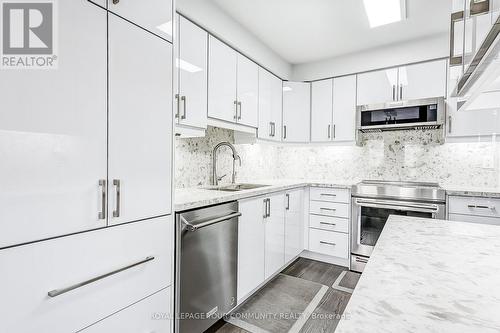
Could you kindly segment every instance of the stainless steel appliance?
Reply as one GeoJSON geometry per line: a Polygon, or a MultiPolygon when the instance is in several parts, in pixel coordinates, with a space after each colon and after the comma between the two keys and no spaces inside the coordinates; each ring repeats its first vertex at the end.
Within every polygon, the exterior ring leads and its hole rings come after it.
{"type": "Polygon", "coordinates": [[[439,219],[445,219],[445,191],[438,184],[432,183],[402,182],[376,181],[364,181],[353,187],[352,195],[351,246],[351,270],[362,272],[384,227],[389,215],[400,215],[439,219]]]}
{"type": "Polygon", "coordinates": [[[238,202],[232,202],[224,204],[180,213],[176,215],[176,226],[177,230],[176,247],[176,332],[183,333],[202,333],[236,305],[237,289],[237,269],[238,217],[242,215],[238,211],[238,202]]]}
{"type": "Polygon", "coordinates": [[[372,132],[389,131],[405,129],[433,129],[440,128],[444,125],[445,119],[445,106],[444,97],[393,102],[371,105],[366,105],[358,106],[357,111],[357,128],[359,132],[372,132]]]}

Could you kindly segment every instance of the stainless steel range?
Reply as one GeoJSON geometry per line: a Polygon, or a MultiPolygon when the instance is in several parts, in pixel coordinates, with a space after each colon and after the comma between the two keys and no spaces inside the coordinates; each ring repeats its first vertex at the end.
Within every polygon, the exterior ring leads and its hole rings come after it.
{"type": "Polygon", "coordinates": [[[354,186],[352,194],[351,245],[351,270],[362,272],[384,227],[389,215],[399,215],[439,219],[445,219],[445,191],[435,183],[374,181],[364,181],[354,186]]]}

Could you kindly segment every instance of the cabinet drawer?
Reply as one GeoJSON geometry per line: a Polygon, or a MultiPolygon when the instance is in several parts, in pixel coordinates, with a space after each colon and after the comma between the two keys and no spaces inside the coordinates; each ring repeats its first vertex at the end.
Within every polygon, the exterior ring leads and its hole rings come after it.
{"type": "Polygon", "coordinates": [[[332,217],[328,216],[324,216],[311,214],[310,217],[310,227],[316,228],[324,230],[348,233],[349,227],[349,220],[345,218],[332,217]]]}
{"type": "Polygon", "coordinates": [[[500,200],[498,199],[485,198],[467,197],[460,197],[449,197],[449,204],[448,208],[450,214],[455,214],[472,215],[479,216],[500,217],[500,200]]]}
{"type": "Polygon", "coordinates": [[[138,223],[133,223],[111,228],[99,230],[0,251],[0,266],[3,272],[0,276],[0,285],[5,286],[0,301],[0,313],[9,313],[0,322],[0,332],[39,332],[64,333],[77,331],[166,287],[171,284],[172,246],[172,235],[173,227],[172,218],[168,216],[138,223]],[[48,292],[71,287],[112,272],[116,273],[58,295],[49,296],[48,292]]]}
{"type": "Polygon", "coordinates": [[[172,324],[170,311],[171,293],[170,286],[157,293],[119,312],[93,325],[82,331],[82,333],[108,333],[112,332],[129,333],[147,332],[164,333],[170,333],[172,324]]]}
{"type": "Polygon", "coordinates": [[[319,215],[336,217],[347,218],[349,217],[349,204],[339,203],[324,202],[310,201],[310,213],[319,215]]]}
{"type": "Polygon", "coordinates": [[[318,201],[333,202],[350,203],[350,191],[346,189],[323,188],[311,187],[310,190],[310,200],[318,201]]]}
{"type": "Polygon", "coordinates": [[[481,224],[500,225],[500,218],[492,217],[479,216],[467,215],[453,214],[449,214],[449,220],[452,221],[477,223],[481,224]]]}
{"type": "Polygon", "coordinates": [[[309,249],[310,251],[328,255],[347,259],[349,250],[348,247],[349,240],[348,238],[348,234],[341,233],[329,231],[320,230],[309,228],[309,249]]]}

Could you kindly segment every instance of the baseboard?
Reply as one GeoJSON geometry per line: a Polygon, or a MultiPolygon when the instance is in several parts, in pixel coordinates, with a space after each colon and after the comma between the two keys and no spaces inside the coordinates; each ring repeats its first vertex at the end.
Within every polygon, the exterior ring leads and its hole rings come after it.
{"type": "Polygon", "coordinates": [[[322,254],[305,250],[298,256],[305,258],[313,260],[315,260],[327,263],[341,266],[345,267],[350,268],[350,260],[348,259],[340,258],[322,254]]]}

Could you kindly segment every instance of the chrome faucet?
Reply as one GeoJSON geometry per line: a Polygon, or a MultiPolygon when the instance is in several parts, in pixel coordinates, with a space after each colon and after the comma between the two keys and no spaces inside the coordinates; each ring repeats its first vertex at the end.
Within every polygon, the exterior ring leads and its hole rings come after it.
{"type": "Polygon", "coordinates": [[[235,166],[236,160],[239,160],[239,163],[241,167],[241,158],[237,153],[237,152],[235,148],[231,143],[227,142],[221,142],[214,147],[212,156],[213,158],[213,177],[212,181],[213,185],[218,185],[219,181],[224,177],[227,175],[223,175],[222,177],[218,177],[217,172],[217,155],[218,151],[221,147],[225,146],[229,147],[232,151],[233,157],[233,161],[232,182],[234,185],[236,176],[235,170],[235,166]]]}

